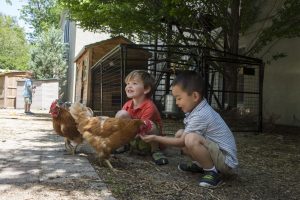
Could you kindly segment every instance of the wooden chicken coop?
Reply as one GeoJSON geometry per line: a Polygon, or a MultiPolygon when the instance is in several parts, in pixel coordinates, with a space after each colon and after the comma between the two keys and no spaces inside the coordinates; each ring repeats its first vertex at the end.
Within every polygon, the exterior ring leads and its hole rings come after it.
{"type": "Polygon", "coordinates": [[[25,77],[27,72],[23,71],[8,71],[0,73],[0,108],[16,108],[17,86],[17,81],[19,80],[23,80],[25,77]]]}
{"type": "Polygon", "coordinates": [[[97,115],[103,115],[114,116],[116,112],[122,108],[122,106],[126,100],[126,96],[124,93],[124,82],[125,76],[133,70],[140,69],[147,70],[148,63],[148,59],[153,55],[145,49],[133,49],[124,51],[123,47],[130,44],[120,44],[113,49],[97,62],[92,68],[92,84],[91,97],[92,99],[91,106],[97,115]],[[122,59],[125,55],[127,59],[122,59]]]}
{"type": "Polygon", "coordinates": [[[262,131],[262,98],[264,65],[262,60],[249,57],[231,54],[226,52],[199,46],[171,45],[145,45],[123,44],[116,47],[97,62],[92,68],[91,107],[96,111],[98,115],[106,115],[113,116],[120,109],[127,99],[124,89],[124,79],[129,72],[135,69],[141,69],[148,70],[155,78],[155,91],[153,98],[164,119],[164,132],[167,134],[175,133],[178,129],[183,127],[183,113],[176,106],[173,98],[172,98],[170,85],[177,74],[182,70],[193,70],[199,72],[203,76],[205,83],[205,88],[204,95],[208,102],[224,119],[233,131],[262,131]]]}
{"type": "Polygon", "coordinates": [[[91,44],[85,46],[79,53],[75,58],[76,68],[76,74],[75,97],[75,101],[78,101],[86,105],[91,106],[91,78],[90,71],[91,67],[95,65],[99,60],[119,44],[131,44],[132,42],[124,37],[119,36],[110,39],[91,44]]]}

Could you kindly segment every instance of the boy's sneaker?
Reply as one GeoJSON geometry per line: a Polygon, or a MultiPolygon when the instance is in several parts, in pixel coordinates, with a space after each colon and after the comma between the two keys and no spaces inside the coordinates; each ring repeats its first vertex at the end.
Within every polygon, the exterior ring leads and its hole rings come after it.
{"type": "Polygon", "coordinates": [[[33,115],[35,114],[30,111],[29,111],[24,113],[27,115],[33,115]]]}
{"type": "Polygon", "coordinates": [[[199,186],[206,187],[217,187],[221,182],[221,178],[220,180],[219,174],[213,171],[205,171],[204,174],[200,180],[199,185],[199,186]]]}
{"type": "Polygon", "coordinates": [[[193,162],[188,162],[184,163],[180,163],[178,166],[178,169],[182,171],[196,173],[203,173],[204,171],[203,169],[193,162]]]}
{"type": "Polygon", "coordinates": [[[156,165],[165,165],[169,163],[167,158],[162,152],[158,151],[154,152],[152,154],[153,161],[154,161],[156,165]]]}
{"type": "Polygon", "coordinates": [[[130,148],[129,144],[125,144],[125,145],[120,147],[112,152],[114,153],[112,154],[119,154],[124,153],[130,150],[130,148]]]}

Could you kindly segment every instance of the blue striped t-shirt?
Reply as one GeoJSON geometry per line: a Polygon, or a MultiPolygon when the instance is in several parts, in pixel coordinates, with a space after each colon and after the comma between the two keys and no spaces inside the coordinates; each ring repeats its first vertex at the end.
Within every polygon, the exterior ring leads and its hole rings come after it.
{"type": "Polygon", "coordinates": [[[205,99],[203,99],[190,113],[186,113],[186,116],[184,120],[185,128],[184,133],[197,133],[201,135],[205,138],[215,142],[224,153],[225,155],[225,162],[228,166],[232,168],[236,168],[238,164],[237,155],[237,150],[235,140],[233,135],[231,131],[227,125],[218,113],[209,105],[205,99]]]}

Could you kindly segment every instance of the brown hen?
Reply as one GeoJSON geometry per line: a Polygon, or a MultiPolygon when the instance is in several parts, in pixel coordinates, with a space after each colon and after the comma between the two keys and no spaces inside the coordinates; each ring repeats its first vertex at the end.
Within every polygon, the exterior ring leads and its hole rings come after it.
{"type": "Polygon", "coordinates": [[[78,125],[78,131],[82,134],[84,139],[96,150],[101,161],[105,161],[106,164],[111,168],[113,168],[111,164],[108,159],[113,151],[131,141],[136,135],[138,131],[144,124],[143,120],[133,119],[111,118],[103,116],[96,117],[92,117],[88,108],[79,103],[74,103],[70,108],[70,112],[73,117],[78,125]]]}
{"type": "Polygon", "coordinates": [[[78,145],[82,143],[84,139],[80,133],[77,129],[77,125],[76,125],[75,121],[70,113],[67,108],[62,105],[59,105],[58,100],[56,100],[51,104],[49,113],[50,113],[52,117],[53,127],[56,133],[61,136],[64,137],[65,141],[65,149],[73,155],[76,153],[76,149],[78,145]],[[71,142],[76,143],[75,148],[71,143],[71,142]]]}

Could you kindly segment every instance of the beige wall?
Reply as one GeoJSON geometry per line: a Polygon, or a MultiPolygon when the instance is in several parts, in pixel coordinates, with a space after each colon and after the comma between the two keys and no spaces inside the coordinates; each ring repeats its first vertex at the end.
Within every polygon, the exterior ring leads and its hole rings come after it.
{"type": "Polygon", "coordinates": [[[271,52],[285,52],[288,56],[277,61],[272,62],[270,65],[266,65],[265,69],[264,86],[264,98],[263,111],[265,119],[269,120],[271,117],[278,124],[293,125],[300,126],[300,88],[299,90],[300,82],[300,38],[296,39],[283,40],[276,44],[271,50],[271,52]]]}
{"type": "MultiPolygon", "coordinates": [[[[107,34],[103,33],[96,33],[88,31],[84,31],[84,30],[77,26],[76,27],[76,32],[75,43],[74,47],[75,51],[74,57],[72,59],[73,64],[72,64],[74,69],[76,69],[76,63],[74,63],[74,59],[76,55],[77,56],[81,49],[85,47],[83,46],[90,44],[104,40],[108,39],[111,37],[107,34]]],[[[72,80],[72,91],[73,89],[72,96],[72,102],[76,101],[75,100],[75,90],[76,74],[76,70],[74,70],[74,72],[72,80]]]]}
{"type": "MultiPolygon", "coordinates": [[[[264,62],[270,59],[271,56],[276,53],[284,53],[288,56],[275,61],[273,61],[265,66],[263,97],[263,114],[265,122],[271,122],[277,124],[300,126],[300,92],[299,88],[300,82],[300,38],[295,38],[293,39],[284,39],[275,43],[270,47],[265,48],[259,56],[263,58],[264,62]]],[[[276,8],[282,4],[282,1],[276,1],[266,0],[263,5],[265,10],[266,11],[261,13],[259,17],[261,20],[252,26],[245,36],[240,37],[240,46],[248,50],[251,45],[250,44],[257,38],[257,34],[263,27],[267,27],[271,22],[271,18],[276,12],[276,8]],[[269,13],[269,18],[265,16],[269,13]]]]}
{"type": "MultiPolygon", "coordinates": [[[[103,33],[96,33],[88,31],[84,31],[83,29],[78,26],[77,26],[75,22],[70,22],[69,29],[69,58],[67,76],[67,88],[65,92],[66,95],[67,93],[67,100],[73,102],[74,102],[75,98],[75,90],[76,64],[74,63],[74,59],[75,57],[85,45],[86,45],[100,41],[110,38],[110,35],[103,33]]],[[[66,16],[65,14],[62,14],[60,24],[62,30],[64,31],[65,24],[67,23],[66,16]]]]}

